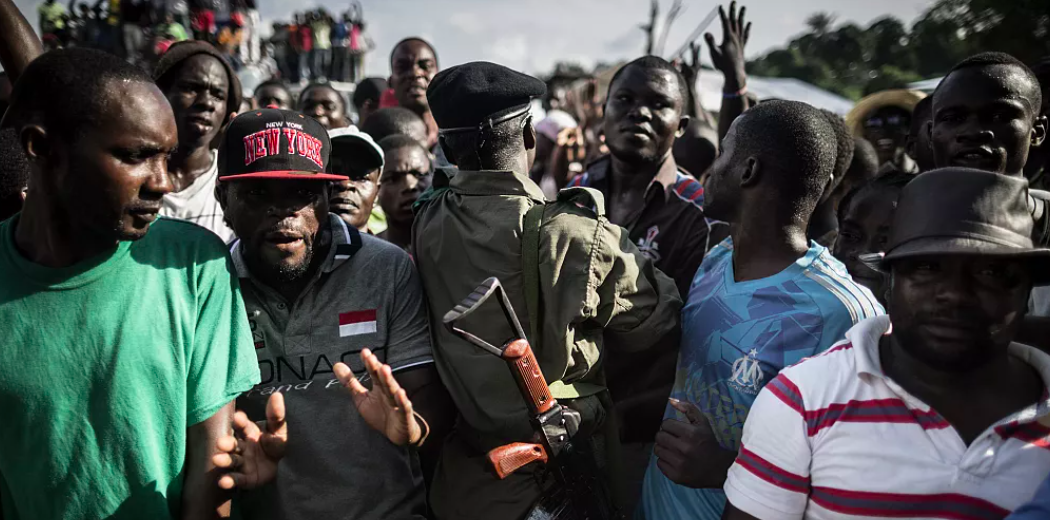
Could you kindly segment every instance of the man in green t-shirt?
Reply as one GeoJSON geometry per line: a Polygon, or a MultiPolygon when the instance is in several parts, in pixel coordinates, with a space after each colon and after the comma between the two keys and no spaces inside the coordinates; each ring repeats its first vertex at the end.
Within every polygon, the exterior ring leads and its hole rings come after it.
{"type": "Polygon", "coordinates": [[[173,190],[165,163],[177,144],[176,122],[168,102],[146,73],[113,56],[84,48],[54,51],[36,59],[17,82],[3,127],[16,129],[28,163],[32,188],[21,212],[0,224],[0,367],[0,410],[0,511],[4,520],[215,518],[224,504],[213,459],[218,441],[229,433],[235,398],[259,382],[259,371],[238,283],[223,242],[208,231],[191,223],[157,219],[162,197],[173,190]]]}

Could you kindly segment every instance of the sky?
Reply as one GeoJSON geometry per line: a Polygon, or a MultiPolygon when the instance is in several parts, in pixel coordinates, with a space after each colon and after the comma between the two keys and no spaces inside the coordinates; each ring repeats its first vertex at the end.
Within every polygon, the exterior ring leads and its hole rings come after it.
{"type": "MultiPolygon", "coordinates": [[[[438,51],[440,65],[444,67],[475,60],[493,61],[535,75],[550,72],[557,61],[577,62],[588,68],[598,61],[615,62],[640,56],[644,46],[644,34],[637,27],[647,19],[649,0],[359,0],[363,6],[368,35],[375,43],[375,50],[365,58],[365,75],[386,77],[389,73],[389,54],[394,44],[404,37],[419,36],[431,42],[438,51]]],[[[804,0],[789,2],[782,0],[751,0],[746,3],[753,26],[746,54],[750,58],[787,43],[793,37],[806,30],[805,19],[814,12],[825,11],[834,14],[838,23],[849,21],[863,25],[890,13],[910,24],[931,4],[932,0],[804,0]]],[[[292,12],[322,6],[335,13],[348,8],[349,0],[257,0],[264,23],[289,19],[292,12]]],[[[687,0],[682,14],[672,27],[664,53],[665,57],[681,46],[692,31],[718,3],[713,1],[687,0]]],[[[14,0],[35,26],[37,17],[35,11],[41,0],[14,0]]],[[[716,16],[709,29],[720,39],[720,26],[716,16]]],[[[663,12],[673,0],[660,0],[663,12]]],[[[704,62],[709,62],[706,47],[702,53],[704,62]]]]}

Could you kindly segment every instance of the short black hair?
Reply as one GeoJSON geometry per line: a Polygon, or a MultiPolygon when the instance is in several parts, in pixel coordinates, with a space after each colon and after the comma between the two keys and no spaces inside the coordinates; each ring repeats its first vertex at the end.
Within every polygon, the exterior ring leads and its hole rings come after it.
{"type": "Polygon", "coordinates": [[[853,157],[855,145],[852,133],[841,116],[829,110],[821,109],[820,111],[825,117],[835,133],[836,143],[836,158],[834,170],[834,181],[836,184],[841,182],[849,168],[853,157]]]}
{"type": "Polygon", "coordinates": [[[522,143],[524,132],[524,119],[532,117],[530,112],[525,112],[506,121],[499,123],[480,132],[470,131],[443,134],[441,138],[446,150],[451,151],[448,158],[455,164],[460,165],[466,164],[470,166],[466,169],[486,169],[490,167],[485,165],[497,164],[512,158],[519,152],[525,150],[522,143]],[[482,164],[473,164],[479,160],[482,164]]]}
{"type": "Polygon", "coordinates": [[[742,114],[735,123],[734,156],[742,158],[755,156],[760,159],[778,193],[777,200],[782,204],[781,209],[791,212],[793,216],[805,216],[811,214],[822,194],[836,166],[838,144],[835,130],[826,116],[813,106],[801,102],[779,100],[760,103],[742,114]]]}
{"type": "Polygon", "coordinates": [[[876,177],[851,189],[843,198],[839,204],[837,217],[840,223],[844,217],[851,202],[862,193],[879,189],[894,189],[901,190],[917,176],[897,170],[893,170],[876,177]]]}
{"type": "Polygon", "coordinates": [[[630,68],[635,67],[639,67],[645,70],[657,70],[669,72],[675,77],[678,87],[678,92],[682,101],[682,111],[685,112],[685,104],[688,100],[688,86],[684,78],[678,70],[673,64],[657,56],[648,55],[636,59],[628,63],[615,72],[609,84],[609,93],[613,92],[613,87],[621,75],[630,68]]]}
{"type": "Polygon", "coordinates": [[[922,98],[913,108],[911,119],[910,133],[913,138],[921,132],[926,122],[929,122],[932,118],[932,107],[933,95],[922,98]]]}
{"type": "Polygon", "coordinates": [[[404,134],[392,134],[382,139],[377,143],[385,154],[403,148],[417,148],[425,154],[429,153],[418,141],[404,134]]]}
{"type": "Polygon", "coordinates": [[[355,108],[360,108],[367,101],[371,100],[378,106],[381,96],[389,87],[386,79],[375,77],[366,78],[357,84],[353,94],[352,101],[355,108]]]}
{"type": "Polygon", "coordinates": [[[962,69],[987,67],[1000,65],[1011,66],[1019,68],[1035,87],[1034,92],[1030,93],[1033,104],[1033,115],[1038,114],[1042,104],[1042,94],[1039,80],[1031,69],[1021,61],[1009,54],[1001,52],[983,52],[964,59],[955,65],[942,80],[934,94],[944,85],[951,74],[962,69]]]}
{"type": "Polygon", "coordinates": [[[438,54],[434,47],[427,41],[419,37],[408,37],[403,39],[393,46],[390,56],[389,61],[391,69],[393,69],[393,64],[394,56],[398,48],[405,44],[412,42],[418,42],[423,44],[430,49],[435,58],[435,63],[439,63],[438,54]]]}
{"type": "Polygon", "coordinates": [[[265,88],[272,87],[276,87],[284,91],[287,95],[289,100],[295,99],[291,91],[283,80],[274,78],[261,83],[253,90],[253,96],[257,99],[259,91],[265,88]]]}
{"type": "Polygon", "coordinates": [[[374,112],[362,125],[361,131],[369,135],[377,142],[391,135],[400,134],[407,134],[411,125],[421,125],[425,130],[426,124],[415,112],[403,107],[387,107],[374,112]]]}
{"type": "Polygon", "coordinates": [[[153,80],[146,72],[113,55],[100,51],[83,48],[71,48],[52,51],[44,54],[32,61],[14,85],[10,106],[3,122],[3,127],[20,126],[34,120],[40,121],[51,131],[69,137],[93,127],[105,109],[104,104],[109,100],[104,91],[110,83],[116,81],[140,82],[154,85],[153,80]]]}
{"type": "Polygon", "coordinates": [[[340,103],[343,112],[347,114],[347,103],[343,94],[336,89],[330,83],[322,81],[317,81],[309,83],[305,88],[303,88],[300,92],[296,106],[297,110],[301,107],[307,95],[311,90],[320,89],[327,89],[336,94],[336,96],[340,103]]]}

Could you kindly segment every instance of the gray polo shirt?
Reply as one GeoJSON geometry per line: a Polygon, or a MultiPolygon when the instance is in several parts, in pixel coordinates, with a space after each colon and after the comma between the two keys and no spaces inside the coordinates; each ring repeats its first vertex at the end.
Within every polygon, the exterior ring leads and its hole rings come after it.
{"type": "Polygon", "coordinates": [[[410,257],[398,247],[347,227],[339,217],[330,216],[329,230],[322,237],[332,243],[326,260],[296,302],[290,302],[251,276],[243,260],[239,240],[230,249],[239,276],[258,357],[261,383],[238,399],[238,406],[253,420],[265,419],[264,406],[272,392],[283,392],[286,398],[289,441],[285,458],[280,463],[276,482],[260,490],[241,495],[240,508],[245,519],[424,519],[425,492],[417,455],[407,448],[395,446],[365,423],[354,407],[350,393],[341,386],[331,370],[335,362],[344,362],[369,386],[359,353],[367,347],[396,372],[433,362],[426,310],[420,280],[410,257]]]}

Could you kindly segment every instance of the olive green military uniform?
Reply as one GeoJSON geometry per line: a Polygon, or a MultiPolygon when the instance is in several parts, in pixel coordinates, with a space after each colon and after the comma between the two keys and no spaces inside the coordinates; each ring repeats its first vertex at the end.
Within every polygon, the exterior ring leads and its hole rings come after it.
{"type": "MultiPolygon", "coordinates": [[[[485,279],[494,275],[503,283],[525,331],[531,331],[523,284],[522,239],[526,212],[545,201],[541,189],[526,176],[506,171],[440,171],[435,176],[433,190],[422,198],[412,233],[416,259],[428,299],[437,367],[460,412],[455,429],[447,440],[430,495],[433,509],[440,519],[518,518],[541,493],[534,476],[539,464],[529,465],[505,480],[499,480],[485,458],[486,451],[509,442],[529,441],[532,434],[525,404],[504,361],[455,336],[440,325],[443,315],[485,279]]],[[[675,284],[638,251],[622,228],[608,223],[604,216],[604,202],[601,193],[584,188],[564,190],[556,202],[544,206],[540,228],[538,270],[541,332],[532,340],[536,356],[548,382],[583,383],[580,387],[604,384],[600,362],[604,348],[638,352],[649,347],[678,324],[681,299],[675,284]]],[[[473,317],[471,327],[492,343],[503,343],[495,328],[505,320],[497,314],[473,317]],[[494,327],[487,335],[485,329],[487,323],[494,327]]],[[[584,427],[603,420],[604,410],[593,397],[569,403],[584,415],[584,427]]]]}

